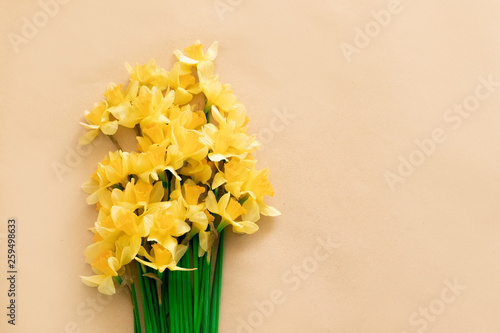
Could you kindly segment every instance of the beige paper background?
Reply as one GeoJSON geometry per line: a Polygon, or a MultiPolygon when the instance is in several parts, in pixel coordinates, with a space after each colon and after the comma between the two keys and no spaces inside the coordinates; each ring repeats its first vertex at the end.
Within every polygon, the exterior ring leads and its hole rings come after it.
{"type": "Polygon", "coordinates": [[[222,81],[231,83],[238,98],[247,106],[251,131],[267,143],[256,156],[261,167],[270,166],[275,196],[267,202],[282,210],[282,217],[260,221],[261,230],[253,236],[229,236],[226,243],[220,329],[222,333],[307,332],[400,333],[425,332],[483,333],[500,332],[500,265],[498,260],[500,244],[500,130],[500,86],[455,130],[443,117],[449,108],[474,94],[481,76],[500,81],[500,2],[492,0],[400,1],[399,13],[348,62],[341,50],[341,43],[353,43],[357,28],[373,25],[372,12],[392,6],[391,1],[167,1],[117,1],[73,0],[59,6],[58,12],[16,49],[8,39],[15,34],[22,36],[24,19],[44,23],[41,5],[36,1],[0,1],[0,68],[1,220],[1,332],[133,332],[129,297],[124,292],[110,299],[98,297],[96,290],[81,285],[78,275],[90,273],[82,254],[91,237],[86,230],[96,218],[95,210],[85,204],[85,194],[78,189],[112,145],[104,140],[92,146],[87,155],[74,158],[78,138],[84,131],[78,124],[87,108],[100,98],[109,81],[123,82],[128,78],[122,62],[143,63],[153,57],[166,68],[174,62],[173,51],[199,39],[207,45],[218,39],[220,46],[216,67],[222,81]],[[6,218],[18,218],[18,326],[6,325],[6,218]],[[415,140],[429,139],[437,127],[446,138],[393,192],[383,176],[388,172],[397,172],[400,157],[417,156],[415,140]],[[257,304],[267,304],[277,293],[282,296],[272,310],[259,310],[257,304]],[[430,306],[436,314],[429,320],[417,314],[410,323],[411,315],[430,306]],[[335,241],[330,253],[318,248],[320,239],[335,241]],[[454,296],[447,287],[446,281],[467,287],[454,296]],[[67,172],[58,175],[53,168],[58,163],[68,166],[67,172]],[[291,114],[284,123],[276,115],[291,114]],[[225,13],[216,5],[227,4],[225,13]]]}

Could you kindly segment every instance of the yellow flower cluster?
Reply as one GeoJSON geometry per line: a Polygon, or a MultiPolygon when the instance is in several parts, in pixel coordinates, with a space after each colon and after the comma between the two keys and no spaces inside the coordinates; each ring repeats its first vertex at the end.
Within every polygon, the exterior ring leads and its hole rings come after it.
{"type": "Polygon", "coordinates": [[[246,133],[247,116],[245,108],[236,98],[229,84],[221,84],[213,71],[213,61],[217,54],[217,43],[212,44],[205,53],[199,41],[182,51],[178,50],[174,53],[178,60],[169,71],[158,67],[153,59],[143,65],[127,66],[131,80],[125,89],[122,85],[110,84],[104,95],[106,99],[96,104],[85,116],[87,123],[81,123],[89,131],[80,138],[80,144],[89,144],[100,132],[113,138],[120,126],[137,130],[137,151],[125,152],[121,150],[109,153],[98,165],[96,170],[82,187],[88,194],[87,204],[96,204],[98,212],[97,220],[91,230],[94,234],[93,243],[85,251],[86,260],[91,266],[96,275],[82,278],[85,284],[96,287],[104,294],[115,294],[113,279],[121,275],[126,265],[135,260],[162,273],[166,269],[174,270],[182,269],[176,265],[186,251],[190,238],[199,237],[199,257],[210,250],[215,235],[230,224],[234,232],[251,234],[258,230],[256,222],[261,215],[276,216],[280,212],[262,202],[265,195],[272,196],[273,191],[268,180],[269,169],[257,170],[251,153],[259,147],[259,141],[246,133]],[[203,98],[205,102],[204,110],[197,110],[192,98],[203,98]]]}

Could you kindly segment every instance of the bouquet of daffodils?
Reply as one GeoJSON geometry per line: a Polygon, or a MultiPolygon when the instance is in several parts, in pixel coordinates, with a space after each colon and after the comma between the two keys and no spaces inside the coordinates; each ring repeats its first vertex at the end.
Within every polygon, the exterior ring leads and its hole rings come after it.
{"type": "Polygon", "coordinates": [[[127,66],[131,79],[127,86],[110,84],[104,94],[105,99],[95,104],[93,109],[85,114],[86,123],[81,123],[89,131],[80,138],[80,145],[88,144],[101,132],[112,140],[118,149],[103,158],[90,178],[81,188],[88,193],[87,204],[95,205],[98,212],[97,220],[90,230],[94,233],[93,242],[85,251],[86,262],[90,264],[95,275],[81,278],[86,285],[96,287],[102,294],[115,294],[117,284],[129,285],[133,307],[134,332],[211,333],[218,332],[218,324],[223,256],[224,229],[229,225],[235,233],[251,234],[258,230],[257,222],[261,215],[276,216],[280,212],[263,202],[264,195],[273,196],[273,191],[268,180],[269,169],[257,170],[251,154],[261,144],[246,132],[247,117],[244,105],[238,102],[229,85],[220,83],[213,70],[218,44],[213,44],[204,52],[201,42],[197,42],[181,51],[174,51],[177,60],[170,71],[158,67],[153,59],[143,65],[127,66]],[[137,139],[137,151],[123,151],[115,136],[120,127],[127,128],[137,139]]]}

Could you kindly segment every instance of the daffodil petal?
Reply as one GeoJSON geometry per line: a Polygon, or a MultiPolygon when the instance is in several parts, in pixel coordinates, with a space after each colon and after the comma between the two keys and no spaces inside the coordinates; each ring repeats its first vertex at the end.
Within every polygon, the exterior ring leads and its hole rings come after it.
{"type": "Polygon", "coordinates": [[[85,276],[80,276],[81,279],[84,284],[91,287],[95,287],[101,284],[102,282],[106,277],[105,275],[93,275],[95,276],[83,277],[85,276]]]}
{"type": "Polygon", "coordinates": [[[227,181],[224,176],[224,174],[219,172],[214,177],[212,184],[212,189],[214,189],[222,185],[227,181]]]}
{"type": "Polygon", "coordinates": [[[212,191],[208,191],[207,197],[206,200],[206,206],[209,211],[213,213],[218,214],[219,212],[217,201],[213,192],[212,191]]]}
{"type": "Polygon", "coordinates": [[[259,203],[259,209],[261,214],[267,216],[278,216],[282,214],[275,208],[271,206],[266,205],[262,203],[259,203]]]}
{"type": "Polygon", "coordinates": [[[81,145],[86,145],[90,143],[94,140],[98,133],[98,131],[96,128],[95,130],[91,130],[86,133],[80,137],[78,142],[80,146],[81,145]]]}
{"type": "Polygon", "coordinates": [[[239,233],[252,234],[256,232],[259,228],[255,223],[247,221],[242,221],[244,222],[238,222],[238,225],[234,225],[233,223],[233,230],[234,232],[239,233]]]}
{"type": "Polygon", "coordinates": [[[207,155],[211,161],[218,162],[222,160],[227,160],[226,156],[225,156],[222,154],[211,153],[207,155]]]}
{"type": "Polygon", "coordinates": [[[111,122],[106,123],[101,126],[101,130],[104,134],[108,135],[112,135],[116,133],[118,129],[118,123],[116,120],[111,122]]]}
{"type": "Polygon", "coordinates": [[[243,203],[243,207],[248,212],[242,215],[242,219],[245,221],[255,222],[260,219],[259,209],[259,205],[253,199],[249,198],[243,203]]]}
{"type": "Polygon", "coordinates": [[[207,59],[212,61],[216,58],[218,50],[218,43],[216,40],[207,50],[205,57],[207,59]]]}

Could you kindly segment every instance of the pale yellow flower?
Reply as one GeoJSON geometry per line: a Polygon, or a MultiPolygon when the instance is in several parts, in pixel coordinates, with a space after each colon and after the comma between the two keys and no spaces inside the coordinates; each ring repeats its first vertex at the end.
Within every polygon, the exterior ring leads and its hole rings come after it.
{"type": "Polygon", "coordinates": [[[177,57],[180,62],[191,65],[197,65],[200,63],[211,62],[216,59],[218,48],[218,42],[215,42],[208,48],[206,54],[201,43],[198,39],[194,44],[188,47],[184,48],[185,55],[179,50],[174,51],[175,56],[177,57]]]}
{"type": "Polygon", "coordinates": [[[151,122],[161,122],[165,123],[169,121],[165,116],[166,110],[173,104],[174,98],[174,91],[169,92],[164,98],[162,93],[158,88],[154,87],[150,89],[146,86],[142,86],[137,97],[133,102],[133,105],[124,105],[123,103],[116,107],[108,109],[118,121],[118,124],[125,127],[132,128],[136,125],[142,122],[150,123],[151,122]]]}
{"type": "Polygon", "coordinates": [[[154,59],[150,59],[146,64],[142,65],[136,64],[133,68],[129,63],[124,63],[130,75],[130,81],[138,81],[142,85],[144,85],[150,88],[156,87],[162,90],[166,89],[168,85],[167,80],[167,76],[168,72],[164,69],[158,67],[154,59]]]}
{"type": "Polygon", "coordinates": [[[233,232],[251,234],[258,230],[258,226],[252,221],[234,221],[244,214],[248,211],[240,205],[235,199],[230,196],[230,192],[225,194],[217,201],[213,192],[209,190],[206,200],[207,209],[211,212],[218,215],[222,218],[217,230],[220,232],[224,227],[230,224],[233,228],[233,232]]]}
{"type": "Polygon", "coordinates": [[[220,83],[217,76],[213,74],[213,62],[204,62],[198,63],[198,72],[200,89],[206,97],[207,109],[214,105],[225,111],[229,111],[236,107],[237,101],[236,97],[233,93],[230,85],[220,83]]]}
{"type": "Polygon", "coordinates": [[[116,257],[122,267],[131,262],[135,258],[138,253],[141,246],[142,238],[138,236],[128,237],[127,235],[123,235],[115,241],[116,249],[116,257]]]}
{"type": "Polygon", "coordinates": [[[223,160],[227,160],[231,157],[236,157],[243,160],[247,155],[258,148],[260,144],[255,138],[255,136],[249,136],[244,132],[240,132],[233,121],[227,122],[225,118],[219,112],[216,107],[212,106],[212,113],[214,117],[219,124],[219,128],[212,124],[206,124],[202,129],[202,135],[199,140],[208,147],[209,147],[211,151],[208,155],[209,159],[216,162],[223,160]]]}
{"type": "Polygon", "coordinates": [[[93,287],[97,287],[100,292],[107,295],[111,295],[116,292],[115,287],[113,281],[113,277],[118,276],[117,270],[121,267],[117,258],[113,256],[113,251],[107,250],[102,253],[98,256],[95,259],[91,264],[92,268],[97,275],[86,277],[81,277],[83,282],[87,285],[93,287]]]}
{"type": "Polygon", "coordinates": [[[141,127],[142,136],[137,136],[138,144],[138,149],[143,152],[147,151],[151,145],[156,144],[166,147],[171,144],[172,130],[172,125],[164,123],[158,122],[148,122],[150,123],[142,122],[141,127]]]}
{"type": "Polygon", "coordinates": [[[165,192],[161,182],[157,182],[153,185],[140,179],[136,182],[133,178],[126,186],[124,190],[114,189],[111,194],[111,197],[113,204],[124,208],[130,211],[134,211],[138,209],[145,211],[167,207],[167,202],[162,202],[165,192]]]}
{"type": "Polygon", "coordinates": [[[254,166],[250,170],[247,178],[245,183],[243,187],[243,193],[247,193],[251,196],[256,199],[262,198],[267,195],[272,197],[275,194],[268,179],[269,173],[269,168],[262,169],[257,171],[254,166]]]}
{"type": "Polygon", "coordinates": [[[111,215],[110,212],[106,212],[104,209],[100,209],[97,220],[94,224],[94,229],[96,233],[100,235],[103,240],[102,242],[110,242],[114,243],[122,234],[123,236],[123,231],[118,228],[115,224],[111,215]]]}
{"type": "Polygon", "coordinates": [[[171,71],[167,75],[167,84],[169,89],[173,89],[175,92],[175,98],[174,103],[178,105],[183,105],[190,102],[193,98],[193,94],[200,93],[199,86],[195,81],[195,77],[191,75],[191,70],[190,65],[180,62],[176,62],[173,66],[171,71]]]}
{"type": "Polygon", "coordinates": [[[257,171],[252,167],[249,173],[248,178],[244,184],[243,183],[241,194],[243,195],[248,194],[248,198],[243,205],[247,211],[251,213],[242,217],[248,220],[253,221],[259,218],[257,212],[266,216],[276,216],[281,215],[279,211],[273,207],[264,204],[263,197],[267,195],[272,197],[275,194],[268,179],[269,173],[269,169],[267,168],[257,171]]]}
{"type": "MultiPolygon", "coordinates": [[[[199,240],[199,244],[198,255],[200,258],[206,252],[208,252],[209,248],[209,244],[211,231],[207,230],[203,231],[204,230],[199,230],[201,231],[198,231],[199,240]]],[[[208,223],[212,223],[215,219],[213,215],[207,210],[203,210],[207,218],[208,223]]]]}
{"type": "Polygon", "coordinates": [[[206,204],[204,200],[200,201],[200,197],[205,191],[205,187],[197,186],[193,180],[189,179],[183,184],[182,189],[177,188],[171,195],[172,200],[177,200],[181,202],[186,209],[186,219],[191,222],[190,238],[197,234],[199,235],[200,247],[198,253],[200,257],[203,253],[209,250],[210,231],[207,231],[209,223],[214,221],[214,217],[210,214],[206,208],[206,204]]]}
{"type": "Polygon", "coordinates": [[[203,168],[202,161],[205,160],[208,153],[208,149],[201,141],[199,132],[192,130],[188,130],[179,126],[177,127],[173,127],[172,136],[172,144],[169,148],[169,153],[171,153],[171,159],[178,162],[180,167],[183,167],[185,160],[194,167],[198,165],[199,169],[194,171],[199,171],[203,168]]]}
{"type": "Polygon", "coordinates": [[[111,209],[111,217],[113,222],[116,229],[121,231],[130,237],[135,236],[146,237],[149,233],[151,226],[150,221],[144,218],[138,216],[134,213],[129,210],[119,206],[113,206],[111,209]]]}
{"type": "Polygon", "coordinates": [[[127,179],[127,177],[131,172],[129,160],[129,153],[119,151],[114,152],[109,152],[98,165],[97,170],[91,175],[91,179],[83,184],[82,188],[86,193],[90,194],[87,198],[87,204],[95,204],[99,202],[103,205],[109,200],[109,192],[108,187],[122,182],[127,179]]]}
{"type": "Polygon", "coordinates": [[[104,171],[104,175],[98,171],[101,177],[102,182],[101,186],[105,184],[106,185],[119,183],[124,180],[125,180],[129,173],[128,154],[127,152],[117,151],[108,153],[109,159],[106,164],[102,163],[98,163],[98,169],[100,168],[104,171]]]}
{"type": "Polygon", "coordinates": [[[243,132],[245,132],[247,128],[246,129],[247,122],[248,124],[249,119],[246,115],[246,109],[244,105],[240,103],[236,103],[230,111],[226,113],[226,121],[229,122],[234,122],[236,128],[243,132]]]}
{"type": "Polygon", "coordinates": [[[133,80],[128,84],[127,88],[124,92],[122,84],[117,85],[113,83],[109,84],[106,91],[103,94],[105,97],[109,108],[115,107],[122,104],[126,103],[130,106],[130,102],[134,100],[137,96],[140,86],[139,81],[133,80]]]}
{"type": "Polygon", "coordinates": [[[151,226],[148,237],[148,241],[156,241],[169,250],[174,253],[177,242],[176,238],[185,234],[190,231],[190,226],[185,221],[186,217],[184,208],[176,201],[170,201],[171,205],[165,209],[157,211],[153,214],[147,214],[143,217],[151,226]]]}
{"type": "Polygon", "coordinates": [[[200,202],[200,195],[205,192],[205,187],[197,186],[193,180],[189,179],[182,185],[182,188],[178,188],[171,193],[171,200],[178,200],[186,210],[185,214],[185,218],[192,223],[191,232],[191,236],[200,231],[206,231],[208,224],[208,219],[205,213],[206,206],[204,201],[200,202]]]}
{"type": "Polygon", "coordinates": [[[85,110],[85,118],[89,124],[81,122],[79,123],[89,130],[88,132],[79,138],[79,144],[84,145],[88,144],[94,140],[100,130],[107,135],[111,135],[115,134],[118,128],[118,124],[117,120],[110,120],[109,117],[110,115],[106,101],[102,101],[95,104],[91,112],[85,110]]]}
{"type": "Polygon", "coordinates": [[[175,251],[173,252],[165,248],[161,244],[156,243],[151,246],[152,248],[150,255],[142,246],[139,251],[139,255],[146,257],[148,261],[142,259],[138,257],[134,258],[139,262],[156,270],[162,273],[168,268],[170,270],[189,270],[177,266],[177,263],[187,250],[187,246],[183,245],[177,245],[175,251]]]}
{"type": "MultiPolygon", "coordinates": [[[[114,251],[115,249],[115,239],[110,238],[104,239],[101,237],[97,237],[98,241],[95,242],[90,245],[84,250],[84,254],[86,259],[86,263],[90,264],[100,255],[106,251],[111,250],[109,251],[114,251]]],[[[98,233],[94,234],[97,235],[101,235],[98,233]]]]}
{"type": "Polygon", "coordinates": [[[195,182],[200,183],[206,184],[212,177],[214,166],[214,162],[207,162],[206,158],[200,161],[190,160],[189,159],[186,163],[184,167],[179,170],[180,174],[187,176],[194,180],[195,182]]]}
{"type": "Polygon", "coordinates": [[[251,159],[246,159],[242,160],[235,158],[231,158],[228,162],[223,164],[223,170],[218,172],[215,176],[212,183],[212,189],[217,188],[225,183],[225,189],[233,195],[236,199],[240,199],[241,193],[241,189],[243,185],[248,180],[250,173],[249,167],[254,166],[256,161],[251,159]]]}
{"type": "Polygon", "coordinates": [[[167,111],[167,116],[170,120],[172,125],[176,127],[182,127],[186,129],[197,129],[206,123],[206,116],[202,110],[194,111],[190,105],[186,105],[181,107],[174,105],[167,111]]]}
{"type": "Polygon", "coordinates": [[[110,215],[105,215],[100,210],[98,220],[95,224],[95,231],[100,235],[102,239],[88,247],[85,252],[87,258],[87,262],[91,260],[95,257],[96,253],[100,253],[104,250],[111,250],[116,251],[116,256],[120,267],[130,263],[137,254],[142,241],[142,237],[148,236],[151,225],[150,221],[146,220],[130,211],[122,207],[116,206],[112,206],[110,215]]]}
{"type": "MultiPolygon", "coordinates": [[[[90,195],[86,199],[87,204],[91,205],[98,203],[105,198],[109,193],[109,199],[111,194],[106,185],[101,187],[101,180],[96,171],[90,178],[92,178],[81,185],[81,189],[85,192],[90,195]]],[[[109,184],[109,182],[106,183],[109,184]]]]}
{"type": "Polygon", "coordinates": [[[133,169],[133,173],[138,175],[144,182],[150,182],[150,176],[155,181],[159,180],[158,172],[170,171],[176,178],[180,179],[180,177],[175,170],[181,167],[184,161],[174,160],[172,156],[177,156],[176,150],[179,149],[175,146],[170,145],[168,153],[166,147],[160,145],[154,144],[150,146],[146,152],[130,156],[130,163],[133,169]]]}

